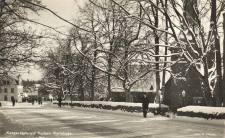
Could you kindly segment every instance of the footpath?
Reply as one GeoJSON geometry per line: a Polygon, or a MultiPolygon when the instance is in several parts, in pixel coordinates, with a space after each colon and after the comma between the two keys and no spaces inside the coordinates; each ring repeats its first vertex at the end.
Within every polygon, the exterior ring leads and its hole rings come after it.
{"type": "MultiPolygon", "coordinates": [[[[1,105],[0,110],[3,109],[8,109],[13,108],[11,109],[15,108],[16,109],[21,108],[25,109],[23,108],[38,108],[42,106],[42,105],[39,105],[36,101],[32,106],[32,103],[22,102],[24,103],[15,103],[15,106],[12,106],[12,102],[5,101],[1,101],[1,105]]],[[[45,104],[47,103],[43,103],[43,106],[45,104]]]]}

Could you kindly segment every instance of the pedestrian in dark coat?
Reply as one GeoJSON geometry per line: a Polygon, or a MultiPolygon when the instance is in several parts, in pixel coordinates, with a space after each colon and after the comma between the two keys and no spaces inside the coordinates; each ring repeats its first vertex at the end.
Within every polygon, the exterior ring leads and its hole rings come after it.
{"type": "Polygon", "coordinates": [[[61,109],[61,102],[62,100],[60,96],[58,99],[58,105],[61,109]]]}
{"type": "Polygon", "coordinates": [[[149,100],[146,95],[147,94],[144,94],[142,100],[142,105],[143,117],[146,118],[147,116],[148,108],[149,104],[149,100]]]}
{"type": "Polygon", "coordinates": [[[34,105],[34,98],[32,98],[32,99],[31,102],[32,100],[32,105],[34,105]]]}
{"type": "Polygon", "coordinates": [[[38,103],[40,106],[41,102],[41,97],[38,97],[38,103]]]}
{"type": "Polygon", "coordinates": [[[12,103],[13,108],[15,105],[15,100],[13,96],[11,99],[12,103]]]}

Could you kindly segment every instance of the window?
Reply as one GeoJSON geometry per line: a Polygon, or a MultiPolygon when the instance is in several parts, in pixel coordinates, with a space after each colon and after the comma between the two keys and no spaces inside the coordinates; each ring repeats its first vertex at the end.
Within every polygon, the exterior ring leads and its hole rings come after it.
{"type": "Polygon", "coordinates": [[[10,81],[7,81],[3,80],[3,85],[10,85],[10,81]]]}
{"type": "Polygon", "coordinates": [[[8,97],[7,99],[7,95],[4,95],[4,101],[7,101],[8,97]]]}
{"type": "Polygon", "coordinates": [[[11,88],[11,93],[14,93],[14,88],[11,88]]]}
{"type": "Polygon", "coordinates": [[[4,88],[4,93],[7,93],[7,88],[4,88]]]}

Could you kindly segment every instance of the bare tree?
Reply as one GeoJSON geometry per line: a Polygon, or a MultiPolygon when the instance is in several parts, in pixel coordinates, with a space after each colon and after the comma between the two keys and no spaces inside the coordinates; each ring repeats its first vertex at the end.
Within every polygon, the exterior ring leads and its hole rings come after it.
{"type": "MultiPolygon", "coordinates": [[[[12,70],[16,71],[15,70],[14,68],[22,65],[26,65],[26,63],[31,62],[32,62],[34,57],[39,55],[38,54],[35,49],[35,48],[39,47],[42,41],[41,38],[45,35],[43,34],[38,34],[30,28],[26,28],[28,18],[27,15],[28,11],[33,12],[37,14],[41,9],[32,5],[26,3],[22,0],[1,0],[0,3],[0,57],[1,67],[8,71],[12,70]]],[[[38,0],[32,0],[32,2],[36,3],[41,5],[41,2],[38,0]]]]}
{"type": "MultiPolygon", "coordinates": [[[[185,59],[188,65],[186,69],[184,67],[185,72],[188,72],[188,70],[193,70],[196,74],[201,82],[204,88],[202,92],[205,101],[207,105],[211,105],[210,100],[212,96],[215,92],[216,85],[215,85],[218,79],[216,73],[219,68],[219,65],[216,65],[216,59],[212,54],[212,50],[216,48],[213,45],[216,39],[215,38],[210,30],[210,26],[205,25],[205,23],[211,24],[211,20],[209,20],[211,9],[209,1],[198,1],[200,2],[186,1],[182,2],[171,0],[167,3],[168,7],[169,8],[165,8],[165,1],[160,0],[159,6],[156,2],[152,0],[146,1],[136,1],[144,6],[145,12],[148,16],[144,20],[132,14],[121,5],[116,2],[117,1],[111,0],[122,8],[127,14],[131,18],[135,19],[139,21],[143,24],[159,32],[163,32],[168,34],[171,39],[167,41],[169,45],[177,45],[178,48],[180,48],[180,55],[177,59],[185,59]],[[159,13],[163,15],[167,20],[169,24],[169,30],[164,30],[161,26],[157,26],[149,19],[153,17],[150,14],[149,5],[157,9],[159,13]],[[189,5],[190,9],[184,9],[187,8],[186,4],[189,5]],[[209,64],[212,59],[214,62],[209,64]],[[193,2],[194,4],[188,4],[193,2]],[[204,22],[200,21],[204,19],[204,22]],[[207,33],[208,29],[210,31],[207,33]]],[[[224,4],[220,5],[218,12],[214,15],[217,22],[224,4]]],[[[177,76],[180,74],[178,73],[173,74],[173,76],[177,76]]],[[[219,87],[216,91],[222,91],[219,87]]],[[[215,28],[215,25],[219,22],[213,24],[215,28]]],[[[218,45],[218,38],[217,43],[218,45]]]]}
{"type": "MultiPolygon", "coordinates": [[[[98,22],[97,28],[99,29],[98,33],[92,34],[92,39],[96,41],[99,46],[97,48],[91,49],[98,51],[98,57],[97,62],[90,57],[89,55],[85,54],[77,48],[80,53],[90,62],[90,64],[100,71],[104,73],[108,74],[108,91],[110,83],[109,75],[118,80],[122,82],[122,86],[125,91],[126,95],[126,101],[130,101],[130,90],[133,85],[142,78],[154,70],[152,66],[148,66],[149,69],[145,72],[142,72],[134,78],[132,78],[129,70],[131,69],[130,66],[139,63],[145,64],[145,67],[148,63],[145,59],[145,62],[143,58],[149,58],[152,53],[153,48],[149,49],[142,45],[146,45],[147,39],[146,35],[150,36],[149,32],[141,28],[141,24],[134,20],[126,17],[127,16],[119,6],[116,5],[110,6],[114,3],[110,3],[103,5],[100,3],[93,3],[97,7],[93,8],[95,12],[99,10],[95,8],[98,8],[105,12],[97,13],[94,17],[95,22],[98,22]],[[140,32],[142,32],[142,36],[139,36],[140,32]],[[113,10],[115,11],[111,14],[111,11],[113,10]],[[108,20],[111,18],[113,20],[108,20]],[[110,57],[107,59],[106,57],[110,57]]],[[[141,7],[137,5],[133,5],[129,7],[131,11],[136,7],[135,12],[134,12],[139,18],[143,17],[141,7]],[[140,11],[137,14],[136,11],[140,11]]],[[[129,1],[125,1],[121,4],[128,5],[129,1]]],[[[90,36],[85,38],[91,39],[90,36]]],[[[78,36],[74,36],[75,39],[78,36]]],[[[84,28],[84,26],[81,27],[84,28]]],[[[151,47],[151,45],[148,46],[151,47]]]]}

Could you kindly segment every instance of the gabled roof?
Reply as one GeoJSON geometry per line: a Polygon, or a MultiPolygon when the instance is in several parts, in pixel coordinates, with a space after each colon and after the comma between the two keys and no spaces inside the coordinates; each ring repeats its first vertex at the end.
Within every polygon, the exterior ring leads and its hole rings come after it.
{"type": "Polygon", "coordinates": [[[19,85],[19,78],[12,75],[4,74],[5,75],[0,75],[1,79],[1,80],[8,79],[6,80],[11,80],[15,81],[16,84],[19,85]]]}

